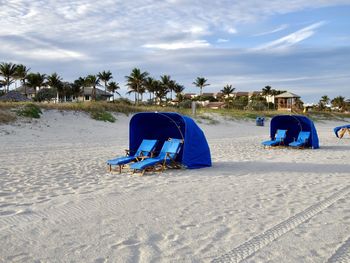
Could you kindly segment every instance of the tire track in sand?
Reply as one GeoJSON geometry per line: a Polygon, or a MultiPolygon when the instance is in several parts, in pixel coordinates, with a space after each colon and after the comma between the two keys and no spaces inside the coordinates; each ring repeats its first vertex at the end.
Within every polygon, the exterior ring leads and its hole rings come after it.
{"type": "Polygon", "coordinates": [[[328,260],[327,263],[346,263],[350,262],[350,236],[336,251],[328,260]]]}
{"type": "MultiPolygon", "coordinates": [[[[303,211],[291,217],[277,225],[271,228],[259,235],[254,237],[246,242],[237,247],[230,251],[212,260],[213,263],[232,262],[239,262],[245,259],[283,235],[292,230],[298,226],[316,215],[322,211],[330,206],[338,200],[350,192],[350,186],[346,186],[333,194],[329,197],[309,207],[303,211]]],[[[347,247],[346,245],[345,251],[347,251],[347,247]]],[[[347,254],[345,252],[345,257],[347,254]]],[[[340,254],[343,255],[344,253],[340,254]]]]}

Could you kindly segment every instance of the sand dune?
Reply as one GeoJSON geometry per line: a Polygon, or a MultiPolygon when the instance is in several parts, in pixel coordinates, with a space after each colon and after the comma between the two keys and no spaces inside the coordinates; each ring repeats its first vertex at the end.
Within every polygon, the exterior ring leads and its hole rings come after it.
{"type": "Polygon", "coordinates": [[[105,160],[123,152],[128,145],[128,117],[119,115],[115,124],[98,122],[81,113],[46,111],[39,121],[0,126],[0,187],[0,262],[213,262],[349,262],[350,254],[350,165],[349,161],[350,139],[337,139],[332,133],[332,128],[338,124],[334,122],[316,123],[322,148],[315,150],[274,149],[268,150],[261,147],[260,142],[268,137],[268,127],[256,127],[254,122],[221,120],[219,125],[200,125],[206,134],[212,151],[213,167],[199,170],[169,170],[164,173],[140,177],[127,174],[110,174],[106,172],[105,160]]]}

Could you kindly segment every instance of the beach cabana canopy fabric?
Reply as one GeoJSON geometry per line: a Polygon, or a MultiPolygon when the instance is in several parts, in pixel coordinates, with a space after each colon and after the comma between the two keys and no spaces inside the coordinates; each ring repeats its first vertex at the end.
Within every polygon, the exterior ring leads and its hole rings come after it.
{"type": "Polygon", "coordinates": [[[177,156],[176,161],[180,162],[187,168],[192,169],[212,166],[211,165],[211,159],[210,150],[207,141],[203,132],[194,121],[194,120],[187,116],[181,115],[177,113],[165,112],[144,112],[135,114],[130,121],[129,139],[130,137],[129,145],[131,154],[133,154],[137,149],[143,139],[154,139],[159,141],[157,146],[156,151],[160,150],[164,142],[169,138],[175,138],[184,140],[180,153],[177,156]]]}
{"type": "Polygon", "coordinates": [[[297,139],[300,132],[303,131],[310,131],[310,138],[306,146],[315,149],[319,148],[319,141],[316,129],[314,124],[312,120],[305,116],[299,115],[277,115],[271,119],[270,128],[270,135],[272,139],[275,136],[277,129],[287,130],[287,134],[285,140],[285,146],[297,139]]]}

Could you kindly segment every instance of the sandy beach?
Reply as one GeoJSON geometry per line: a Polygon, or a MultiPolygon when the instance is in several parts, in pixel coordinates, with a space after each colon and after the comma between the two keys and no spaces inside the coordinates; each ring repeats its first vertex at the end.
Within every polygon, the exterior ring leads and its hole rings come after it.
{"type": "Polygon", "coordinates": [[[64,112],[46,110],[41,119],[30,122],[20,121],[13,125],[0,125],[0,262],[228,262],[350,262],[350,138],[347,134],[341,141],[331,132],[334,127],[345,122],[315,122],[320,141],[320,149],[314,150],[308,149],[302,150],[281,148],[268,150],[262,147],[260,142],[269,138],[269,122],[263,127],[257,127],[253,121],[236,121],[220,119],[217,125],[199,123],[207,138],[211,151],[213,167],[195,170],[168,170],[161,174],[147,174],[142,177],[125,174],[111,174],[107,172],[105,161],[121,154],[128,148],[129,121],[131,116],[115,115],[118,120],[114,123],[97,122],[84,113],[64,112]]]}

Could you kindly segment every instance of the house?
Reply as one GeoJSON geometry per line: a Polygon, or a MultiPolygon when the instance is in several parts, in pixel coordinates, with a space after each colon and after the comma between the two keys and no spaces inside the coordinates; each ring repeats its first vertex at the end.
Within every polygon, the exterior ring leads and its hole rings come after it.
{"type": "MultiPolygon", "coordinates": [[[[83,91],[79,97],[72,96],[72,101],[91,101],[92,99],[92,87],[85,87],[84,86],[83,91]]],[[[113,94],[110,93],[100,89],[96,88],[96,99],[99,100],[104,100],[109,101],[112,96],[113,98],[113,94]]]]}
{"type": "Polygon", "coordinates": [[[202,96],[205,97],[213,97],[216,95],[213,93],[202,93],[202,96]]]}
{"type": "Polygon", "coordinates": [[[23,95],[27,94],[27,98],[33,99],[35,96],[35,92],[34,88],[28,87],[27,85],[27,87],[23,85],[21,85],[21,86],[15,89],[14,91],[16,91],[22,94],[23,95]]]}
{"type": "Polygon", "coordinates": [[[214,109],[220,109],[225,107],[227,105],[223,102],[210,102],[204,106],[207,108],[214,109]]]}
{"type": "Polygon", "coordinates": [[[296,107],[296,103],[299,98],[300,100],[300,96],[290,92],[285,92],[283,93],[275,96],[275,97],[277,104],[277,109],[280,110],[292,111],[292,109],[296,107]]]}
{"type": "Polygon", "coordinates": [[[233,93],[235,98],[242,97],[249,97],[249,92],[237,92],[233,93]]]}
{"type": "MultiPolygon", "coordinates": [[[[60,96],[59,100],[62,101],[66,102],[73,101],[91,101],[92,97],[92,87],[84,87],[81,93],[78,97],[73,95],[66,95],[60,96]]],[[[35,92],[34,88],[28,87],[26,87],[26,91],[24,86],[23,85],[18,88],[14,90],[24,95],[25,95],[26,92],[28,98],[32,98],[31,99],[35,97],[35,92]]],[[[99,100],[104,100],[108,101],[114,95],[110,93],[100,89],[96,88],[96,99],[99,100]]],[[[55,102],[56,102],[58,98],[55,98],[51,100],[55,102]]],[[[38,89],[37,92],[39,91],[38,89]]]]}
{"type": "Polygon", "coordinates": [[[185,99],[192,99],[198,96],[196,93],[185,93],[184,96],[185,99]]]}
{"type": "Polygon", "coordinates": [[[253,96],[262,96],[262,91],[253,91],[248,93],[248,97],[251,98],[253,96]]]}

